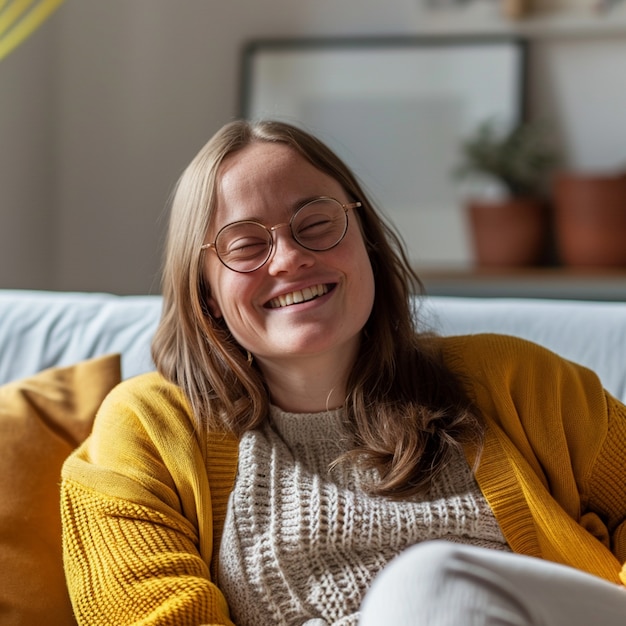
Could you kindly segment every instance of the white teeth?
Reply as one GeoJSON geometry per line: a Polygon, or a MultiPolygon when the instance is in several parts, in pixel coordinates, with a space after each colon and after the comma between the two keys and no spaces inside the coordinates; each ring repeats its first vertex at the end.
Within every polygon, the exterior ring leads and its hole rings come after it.
{"type": "Polygon", "coordinates": [[[271,300],[269,304],[271,308],[276,308],[285,307],[290,305],[308,301],[320,296],[328,292],[327,286],[323,284],[319,284],[311,287],[307,287],[302,290],[295,291],[287,294],[281,295],[271,300]]]}

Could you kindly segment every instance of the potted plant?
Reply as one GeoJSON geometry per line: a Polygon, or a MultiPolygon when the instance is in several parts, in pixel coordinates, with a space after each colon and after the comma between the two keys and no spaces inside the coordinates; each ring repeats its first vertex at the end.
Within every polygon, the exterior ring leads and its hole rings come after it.
{"type": "Polygon", "coordinates": [[[532,265],[540,262],[545,252],[547,235],[547,216],[545,191],[551,171],[558,161],[557,155],[545,131],[541,126],[528,123],[521,123],[509,129],[503,129],[493,120],[487,120],[479,125],[475,133],[461,144],[461,162],[455,173],[458,178],[469,179],[472,183],[466,200],[476,260],[479,265],[498,265],[507,266],[532,265]]]}

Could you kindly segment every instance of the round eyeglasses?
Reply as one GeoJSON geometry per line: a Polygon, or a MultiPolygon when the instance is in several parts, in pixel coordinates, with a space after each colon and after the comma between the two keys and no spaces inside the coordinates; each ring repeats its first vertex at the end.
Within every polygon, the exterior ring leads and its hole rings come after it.
{"type": "Polygon", "coordinates": [[[217,234],[214,242],[201,245],[202,250],[211,249],[215,251],[220,261],[228,268],[236,272],[243,273],[253,272],[263,266],[270,259],[274,246],[274,238],[272,233],[282,227],[289,226],[292,237],[303,248],[313,251],[324,251],[334,248],[343,240],[348,228],[348,210],[361,207],[362,202],[343,204],[331,197],[320,197],[307,202],[296,210],[288,223],[282,223],[269,227],[255,221],[247,220],[231,223],[221,228],[217,234]]]}

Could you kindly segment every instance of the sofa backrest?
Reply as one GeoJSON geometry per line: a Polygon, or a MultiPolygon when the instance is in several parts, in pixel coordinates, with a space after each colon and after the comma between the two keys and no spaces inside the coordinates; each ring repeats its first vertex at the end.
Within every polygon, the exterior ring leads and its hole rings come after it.
{"type": "Polygon", "coordinates": [[[0,291],[0,384],[30,375],[48,367],[72,364],[82,360],[111,353],[122,353],[122,376],[127,377],[155,369],[150,354],[150,342],[160,317],[162,299],[158,296],[119,296],[107,294],[8,290],[0,291]]]}
{"type": "MultiPolygon", "coordinates": [[[[0,290],[0,383],[20,378],[55,365],[70,365],[80,360],[115,352],[122,353],[122,373],[125,378],[154,369],[150,354],[150,342],[161,314],[161,298],[157,296],[118,296],[107,294],[0,290]]],[[[421,300],[417,313],[421,326],[447,335],[492,332],[516,335],[540,343],[567,358],[587,366],[596,371],[609,391],[626,401],[626,303],[611,303],[552,300],[431,297],[421,300]]]]}
{"type": "Polygon", "coordinates": [[[432,329],[445,335],[489,332],[507,334],[522,337],[542,345],[570,360],[581,364],[593,370],[598,374],[604,385],[612,394],[626,402],[626,302],[601,302],[534,299],[507,299],[434,297],[424,301],[421,307],[421,319],[432,329]]]}

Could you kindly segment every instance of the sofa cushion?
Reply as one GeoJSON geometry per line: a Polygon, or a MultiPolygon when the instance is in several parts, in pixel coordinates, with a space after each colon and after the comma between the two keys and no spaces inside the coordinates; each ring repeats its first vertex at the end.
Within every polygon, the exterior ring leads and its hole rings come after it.
{"type": "Polygon", "coordinates": [[[97,409],[104,397],[120,379],[120,355],[108,355],[69,366],[49,369],[25,379],[0,386],[0,611],[3,626],[53,624],[61,626],[75,624],[66,588],[62,560],[59,488],[61,466],[67,456],[88,435],[97,409]]]}

